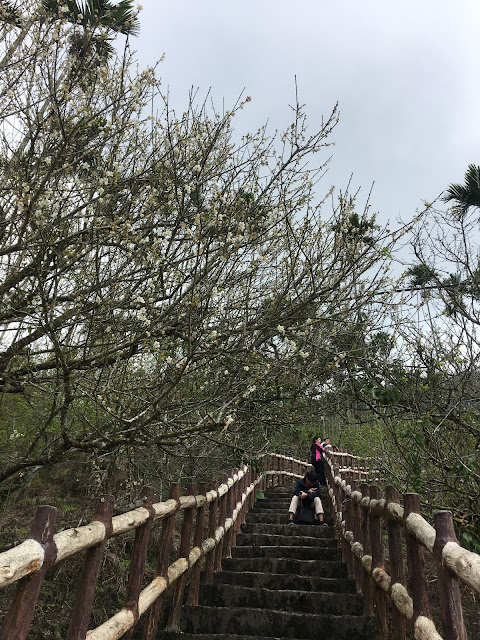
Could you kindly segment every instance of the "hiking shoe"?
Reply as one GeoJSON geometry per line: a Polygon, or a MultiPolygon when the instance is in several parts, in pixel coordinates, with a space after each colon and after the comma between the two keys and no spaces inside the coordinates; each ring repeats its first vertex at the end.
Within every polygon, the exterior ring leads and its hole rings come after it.
{"type": "Polygon", "coordinates": [[[327,527],[329,525],[324,521],[320,521],[322,522],[318,522],[319,525],[323,527],[327,527]]]}
{"type": "Polygon", "coordinates": [[[288,524],[289,525],[293,525],[295,524],[293,519],[289,519],[288,524]]]}

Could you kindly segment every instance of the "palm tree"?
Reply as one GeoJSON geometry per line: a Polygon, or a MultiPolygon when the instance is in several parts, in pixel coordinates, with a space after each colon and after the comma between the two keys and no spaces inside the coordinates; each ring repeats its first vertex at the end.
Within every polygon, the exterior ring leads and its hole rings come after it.
{"type": "MultiPolygon", "coordinates": [[[[97,64],[103,63],[115,52],[108,39],[93,32],[99,27],[104,33],[115,32],[125,34],[137,35],[139,31],[138,11],[133,6],[133,0],[121,0],[117,5],[109,0],[43,0],[41,5],[44,15],[36,14],[30,17],[19,36],[0,64],[0,70],[6,62],[12,51],[26,35],[36,19],[48,17],[49,20],[65,19],[75,25],[83,26],[83,33],[78,33],[75,28],[72,33],[69,54],[77,60],[78,64],[76,68],[64,73],[57,83],[59,84],[66,79],[69,74],[72,78],[81,68],[85,73],[92,72],[93,67],[86,64],[86,57],[89,50],[97,54],[97,64]]],[[[15,157],[21,157],[30,139],[30,135],[26,134],[15,151],[15,157]]],[[[37,115],[37,119],[42,119],[52,101],[51,97],[47,96],[37,115]]]]}
{"type": "Polygon", "coordinates": [[[454,205],[452,209],[453,213],[460,218],[464,217],[470,207],[480,207],[480,166],[470,164],[465,175],[465,185],[455,184],[451,184],[441,199],[445,202],[453,201],[454,205]]]}
{"type": "MultiPolygon", "coordinates": [[[[114,4],[109,0],[43,0],[39,11],[35,11],[22,21],[18,12],[11,2],[0,0],[0,17],[5,22],[12,23],[21,28],[17,37],[0,60],[0,70],[8,64],[13,54],[21,44],[35,22],[46,18],[57,19],[61,16],[78,26],[78,16],[83,15],[80,24],[86,28],[104,27],[108,32],[119,32],[125,34],[137,35],[139,31],[138,11],[133,6],[133,0],[121,0],[118,4],[114,4]],[[61,11],[66,7],[66,12],[61,11]]],[[[110,56],[113,52],[113,48],[108,49],[108,42],[105,48],[110,56]]]]}
{"type": "Polygon", "coordinates": [[[52,16],[57,16],[63,7],[68,7],[68,11],[61,11],[62,16],[74,24],[81,24],[85,27],[91,27],[100,26],[104,27],[109,31],[119,32],[126,34],[137,35],[139,31],[139,25],[137,16],[138,12],[133,8],[133,0],[121,0],[119,3],[115,4],[109,0],[43,0],[42,4],[45,11],[52,16]],[[82,15],[82,20],[78,20],[78,15],[82,15]]]}

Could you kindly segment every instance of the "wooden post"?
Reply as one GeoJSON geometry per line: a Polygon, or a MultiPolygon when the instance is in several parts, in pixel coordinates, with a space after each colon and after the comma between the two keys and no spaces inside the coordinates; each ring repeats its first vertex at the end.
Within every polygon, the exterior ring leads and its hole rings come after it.
{"type": "MultiPolygon", "coordinates": [[[[235,507],[236,499],[236,491],[238,487],[238,482],[231,486],[227,494],[226,509],[226,518],[231,518],[235,507]]],[[[231,558],[231,548],[233,544],[234,529],[232,525],[226,534],[225,533],[223,551],[222,557],[227,558],[231,558]]],[[[229,479],[233,479],[235,472],[236,471],[232,471],[229,475],[229,479]]]]}
{"type": "MultiPolygon", "coordinates": [[[[392,586],[397,583],[402,584],[405,588],[406,584],[402,551],[402,532],[401,525],[387,515],[387,528],[391,578],[392,586]]],[[[397,609],[394,604],[392,607],[392,622],[391,626],[392,632],[392,640],[405,640],[406,636],[406,622],[405,618],[397,609]]],[[[400,494],[391,486],[386,486],[386,506],[390,503],[400,503],[400,494]]]]}
{"type": "MultiPolygon", "coordinates": [[[[225,523],[226,516],[227,502],[228,492],[222,496],[221,496],[219,504],[219,519],[218,526],[224,527],[225,523]]],[[[219,542],[215,549],[215,556],[214,571],[217,572],[222,570],[221,561],[223,553],[224,535],[219,542]]],[[[222,478],[222,483],[225,484],[228,482],[228,476],[226,473],[222,478]]]]}
{"type": "MultiPolygon", "coordinates": [[[[268,484],[268,477],[264,474],[258,486],[263,491],[267,488],[268,484]]],[[[266,462],[266,456],[261,458],[261,467],[258,473],[262,474],[266,471],[267,467],[266,462]]]]}
{"type": "MultiPolygon", "coordinates": [[[[427,584],[424,569],[424,554],[423,549],[414,536],[410,534],[405,525],[405,534],[407,557],[408,579],[408,590],[413,600],[414,616],[413,623],[420,616],[424,616],[432,620],[427,584]]],[[[415,513],[420,514],[420,502],[419,495],[415,493],[406,493],[404,496],[404,522],[410,513],[415,513]]]]}
{"type": "MultiPolygon", "coordinates": [[[[341,523],[342,517],[342,498],[341,489],[333,480],[333,490],[335,498],[335,502],[336,504],[335,509],[336,513],[335,518],[335,525],[338,530],[339,526],[339,519],[341,523]]],[[[333,470],[333,478],[339,475],[339,468],[337,463],[335,462],[333,470]]]]}
{"type": "MultiPolygon", "coordinates": [[[[234,501],[234,509],[237,508],[237,505],[241,504],[244,489],[245,481],[245,476],[244,476],[238,480],[234,488],[234,492],[235,496],[234,501]]],[[[244,506],[239,509],[236,519],[233,525],[232,540],[232,546],[236,546],[236,538],[242,521],[244,506]]],[[[238,472],[239,474],[241,470],[239,468],[238,472]]]]}
{"type": "MultiPolygon", "coordinates": [[[[196,563],[192,570],[187,600],[187,604],[192,605],[198,605],[201,570],[201,557],[196,563]]],[[[194,547],[200,547],[203,539],[205,515],[206,509],[206,503],[204,503],[197,511],[193,544],[194,547]]],[[[206,484],[202,482],[199,486],[199,494],[205,495],[206,491],[206,484]]]]}
{"type": "Polygon", "coordinates": [[[440,613],[447,640],[468,640],[463,618],[462,604],[460,586],[458,578],[450,573],[443,565],[442,558],[442,552],[444,547],[447,542],[454,542],[458,544],[454,528],[452,515],[450,511],[440,511],[434,514],[434,521],[436,532],[436,538],[433,551],[436,562],[439,585],[440,601],[440,613]]]}
{"type": "MultiPolygon", "coordinates": [[[[354,536],[354,541],[358,542],[362,545],[361,515],[361,507],[352,497],[352,529],[354,536]]],[[[362,591],[363,578],[364,570],[360,559],[353,553],[354,574],[358,592],[362,591]]],[[[358,490],[358,480],[352,480],[352,492],[358,490]]]]}
{"type": "MultiPolygon", "coordinates": [[[[352,522],[353,516],[353,511],[352,498],[345,493],[344,505],[344,509],[345,531],[353,531],[353,526],[352,522]]],[[[346,540],[346,562],[348,571],[348,575],[351,580],[355,578],[354,572],[353,555],[350,544],[346,540]]],[[[351,485],[352,479],[350,475],[347,475],[345,478],[346,486],[351,485]]]]}
{"type": "MultiPolygon", "coordinates": [[[[381,518],[370,509],[369,522],[369,529],[372,560],[372,571],[376,568],[384,569],[384,565],[381,523],[381,518]]],[[[389,639],[389,632],[387,612],[387,603],[385,591],[376,585],[374,590],[375,596],[376,612],[379,631],[379,636],[384,640],[389,639]]],[[[380,488],[375,485],[371,485],[369,491],[371,500],[380,500],[380,488]]]]}
{"type": "MultiPolygon", "coordinates": [[[[348,518],[347,511],[348,498],[345,489],[341,486],[339,487],[340,495],[339,504],[341,507],[341,519],[340,528],[342,522],[344,523],[345,531],[347,531],[347,522],[348,518]]],[[[346,564],[348,569],[348,563],[349,557],[351,552],[349,544],[346,540],[342,534],[341,538],[342,548],[342,561],[346,564]]]]}
{"type": "MultiPolygon", "coordinates": [[[[187,571],[176,580],[175,585],[174,592],[167,625],[166,629],[169,631],[180,631],[180,621],[183,597],[187,579],[187,571]]],[[[188,559],[191,547],[191,540],[194,512],[194,506],[185,510],[182,523],[180,544],[179,553],[179,558],[184,558],[188,559]]],[[[186,496],[195,496],[195,484],[188,484],[186,496]]]]}
{"type": "MultiPolygon", "coordinates": [[[[214,539],[218,520],[219,502],[218,496],[210,503],[208,521],[208,537],[214,539]]],[[[207,554],[205,562],[205,576],[204,580],[205,584],[212,584],[215,564],[215,553],[216,549],[215,548],[207,554]]],[[[218,483],[213,483],[211,487],[212,490],[217,491],[218,489],[218,483]]]]}
{"type": "Polygon", "coordinates": [[[24,640],[28,634],[42,583],[47,570],[55,562],[57,550],[53,538],[56,516],[56,509],[51,506],[38,506],[27,538],[39,543],[44,548],[44,557],[42,566],[33,573],[24,577],[18,582],[13,599],[4,620],[1,636],[1,640],[24,640]]]}
{"type": "Polygon", "coordinates": [[[240,500],[243,500],[243,496],[245,495],[245,501],[242,508],[241,513],[241,517],[239,521],[238,529],[237,533],[240,530],[241,526],[245,521],[247,512],[249,507],[249,501],[246,496],[250,481],[250,469],[245,471],[245,473],[241,487],[241,493],[240,500]]]}
{"type": "MultiPolygon", "coordinates": [[[[173,513],[165,517],[163,521],[162,534],[155,575],[164,578],[168,581],[168,575],[169,557],[173,542],[173,538],[176,510],[173,513]]],[[[161,599],[159,599],[147,610],[145,624],[143,632],[143,640],[154,640],[157,630],[161,606],[161,599]]],[[[180,485],[177,483],[173,483],[170,488],[169,499],[176,501],[178,510],[178,502],[180,495],[180,485]]]]}
{"type": "Polygon", "coordinates": [[[82,572],[78,582],[74,604],[67,636],[67,640],[84,640],[87,632],[92,610],[95,590],[103,558],[104,550],[112,529],[113,504],[114,500],[113,496],[106,495],[100,498],[97,504],[96,514],[92,520],[103,522],[106,531],[105,538],[97,545],[87,550],[85,556],[82,572]]]}
{"type": "MultiPolygon", "coordinates": [[[[149,514],[147,521],[136,530],[135,535],[134,546],[130,566],[129,577],[126,596],[125,607],[131,610],[134,616],[135,626],[139,619],[138,602],[138,598],[141,590],[146,563],[149,534],[154,521],[155,511],[152,506],[154,498],[154,488],[147,486],[142,489],[142,494],[144,501],[144,508],[148,510],[149,514]]],[[[134,632],[134,627],[122,637],[126,640],[130,640],[134,632]]]]}
{"type": "MultiPolygon", "coordinates": [[[[255,482],[256,474],[252,468],[249,468],[247,476],[246,487],[246,491],[250,485],[255,482]]],[[[247,500],[247,504],[246,508],[245,513],[250,510],[253,506],[255,502],[255,488],[250,494],[247,500]]],[[[245,514],[244,516],[244,523],[245,521],[245,514]]]]}
{"type": "MultiPolygon", "coordinates": [[[[364,615],[373,616],[374,612],[374,585],[370,574],[365,570],[363,570],[362,584],[363,606],[364,615]]],[[[365,555],[371,555],[371,548],[369,526],[369,512],[368,507],[361,505],[361,510],[360,525],[363,550],[365,555]]],[[[369,485],[363,482],[360,486],[361,493],[363,498],[369,497],[369,485]]]]}

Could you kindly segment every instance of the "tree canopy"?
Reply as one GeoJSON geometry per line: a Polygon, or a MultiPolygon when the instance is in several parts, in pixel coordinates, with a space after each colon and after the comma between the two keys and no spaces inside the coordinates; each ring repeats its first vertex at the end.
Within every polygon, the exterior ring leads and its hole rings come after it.
{"type": "Polygon", "coordinates": [[[174,113],[153,68],[136,73],[128,46],[122,55],[104,56],[96,44],[121,29],[106,3],[87,3],[93,13],[73,19],[78,3],[44,3],[50,17],[37,21],[33,2],[16,6],[23,25],[10,24],[3,34],[0,110],[5,124],[0,138],[1,212],[0,388],[6,415],[13,415],[19,406],[29,407],[36,418],[28,428],[7,420],[3,433],[3,480],[27,468],[59,460],[73,450],[107,454],[131,446],[169,448],[197,434],[213,431],[259,435],[262,442],[296,418],[298,404],[317,397],[335,378],[338,359],[337,344],[349,333],[386,283],[388,256],[396,236],[378,225],[367,207],[357,212],[354,198],[345,193],[331,206],[326,196],[318,199],[316,183],[325,170],[331,134],[337,122],[337,107],[322,121],[318,132],[308,133],[303,106],[297,103],[292,112],[292,123],[283,134],[270,136],[265,126],[239,140],[233,128],[235,114],[250,101],[242,98],[230,111],[222,112],[192,96],[183,114],[174,113]],[[81,40],[81,52],[71,45],[81,40]]]}

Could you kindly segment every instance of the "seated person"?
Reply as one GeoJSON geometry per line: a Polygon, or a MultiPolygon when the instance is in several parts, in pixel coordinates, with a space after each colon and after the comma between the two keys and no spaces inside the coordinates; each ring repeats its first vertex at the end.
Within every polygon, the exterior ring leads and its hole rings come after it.
{"type": "Polygon", "coordinates": [[[309,471],[304,478],[300,479],[297,483],[294,490],[294,494],[291,501],[289,509],[289,520],[288,524],[294,524],[294,517],[299,505],[302,504],[311,508],[313,503],[317,520],[323,525],[327,524],[323,521],[324,515],[323,506],[320,497],[320,486],[315,471],[309,471]]]}

